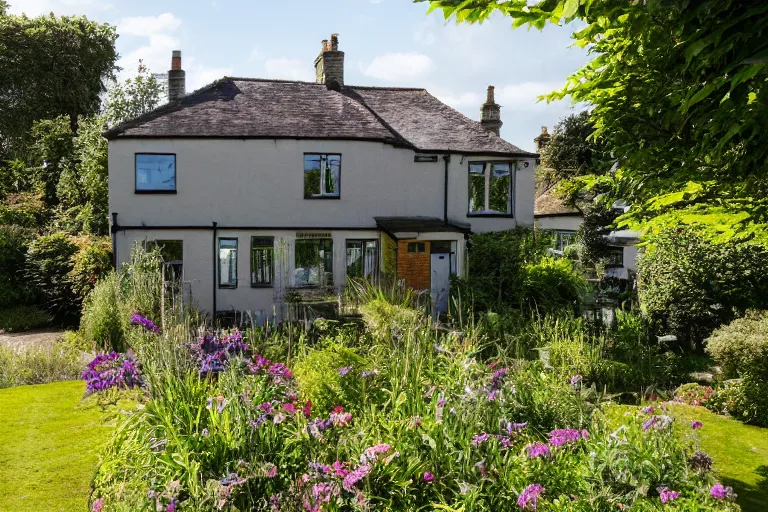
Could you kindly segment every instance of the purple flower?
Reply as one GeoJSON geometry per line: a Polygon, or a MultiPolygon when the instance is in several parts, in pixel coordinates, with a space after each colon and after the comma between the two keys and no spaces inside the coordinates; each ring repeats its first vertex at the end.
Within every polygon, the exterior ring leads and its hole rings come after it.
{"type": "Polygon", "coordinates": [[[165,512],[175,512],[178,501],[176,498],[172,498],[170,502],[167,506],[165,510],[165,512]]]}
{"type": "Polygon", "coordinates": [[[641,412],[642,412],[645,414],[649,414],[649,415],[654,413],[656,408],[653,406],[646,406],[641,408],[641,412]]]}
{"type": "Polygon", "coordinates": [[[642,430],[646,431],[653,428],[663,429],[671,425],[673,420],[670,416],[664,415],[659,415],[657,416],[653,416],[643,423],[642,430]]]}
{"type": "Polygon", "coordinates": [[[561,446],[567,443],[571,443],[576,442],[583,438],[587,439],[589,436],[586,430],[581,431],[574,429],[557,429],[549,432],[549,443],[553,446],[561,446]]]}
{"type": "Polygon", "coordinates": [[[520,494],[518,498],[518,507],[525,510],[535,511],[537,507],[538,497],[545,492],[545,488],[539,484],[531,484],[524,489],[520,494]]]}
{"type": "Polygon", "coordinates": [[[700,421],[696,420],[691,423],[691,427],[693,430],[697,430],[701,428],[703,425],[704,424],[700,421]]]}
{"type": "Polygon", "coordinates": [[[374,370],[365,371],[361,372],[361,378],[366,379],[370,377],[378,375],[380,372],[376,369],[372,369],[374,370]]]}
{"type": "Polygon", "coordinates": [[[388,444],[377,444],[377,445],[370,447],[366,449],[361,457],[361,463],[364,464],[378,460],[378,455],[387,453],[391,450],[391,446],[388,444]]]}
{"type": "Polygon", "coordinates": [[[731,487],[724,487],[721,483],[717,483],[713,485],[710,491],[711,496],[716,499],[728,499],[735,498],[736,495],[731,487]]]}
{"type": "Polygon", "coordinates": [[[429,472],[425,472],[423,475],[423,478],[424,482],[429,483],[433,482],[434,480],[434,476],[433,474],[429,472]]]}
{"type": "Polygon", "coordinates": [[[477,435],[473,437],[472,444],[473,446],[477,446],[489,439],[492,436],[484,432],[482,433],[477,435]]]}
{"type": "Polygon", "coordinates": [[[552,454],[549,448],[546,444],[538,442],[527,444],[525,448],[528,458],[536,458],[542,456],[548,456],[552,454]]]}
{"type": "Polygon", "coordinates": [[[146,331],[154,333],[158,333],[159,329],[152,321],[138,313],[133,313],[130,318],[130,325],[140,325],[144,327],[146,331]]]}
{"type": "Polygon", "coordinates": [[[92,507],[92,512],[101,512],[103,508],[103,501],[100,497],[93,502],[92,507]]]}
{"type": "Polygon", "coordinates": [[[371,466],[367,464],[362,464],[352,471],[345,476],[342,481],[342,485],[344,489],[350,492],[353,492],[355,485],[369,474],[371,470],[371,466]]]}
{"type": "Polygon", "coordinates": [[[513,423],[507,422],[505,427],[508,434],[510,434],[521,431],[522,430],[527,427],[528,423],[527,422],[517,423],[513,423]]]}
{"type": "Polygon", "coordinates": [[[126,389],[141,386],[143,382],[135,361],[130,353],[122,354],[112,352],[108,354],[99,354],[89,363],[80,378],[86,381],[86,395],[114,387],[126,389]]]}
{"type": "Polygon", "coordinates": [[[351,366],[345,366],[347,367],[342,367],[338,369],[338,374],[341,376],[345,376],[354,368],[351,366]]]}
{"type": "Polygon", "coordinates": [[[661,502],[664,504],[676,500],[680,496],[680,492],[670,490],[666,487],[661,487],[657,489],[659,493],[661,502]]]}

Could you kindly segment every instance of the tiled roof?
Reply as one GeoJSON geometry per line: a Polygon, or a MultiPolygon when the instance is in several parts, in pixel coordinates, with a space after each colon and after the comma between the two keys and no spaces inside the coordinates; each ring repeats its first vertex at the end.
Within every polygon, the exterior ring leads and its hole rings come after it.
{"type": "Polygon", "coordinates": [[[568,215],[578,216],[582,215],[580,211],[575,208],[566,205],[563,200],[556,196],[554,192],[554,185],[536,197],[534,204],[534,217],[551,216],[570,216],[568,215]]]}
{"type": "Polygon", "coordinates": [[[223,78],[193,93],[110,130],[104,134],[109,139],[131,137],[173,138],[287,138],[373,140],[411,148],[420,151],[451,151],[471,153],[508,154],[535,156],[484,130],[479,122],[471,120],[439,101],[423,89],[359,87],[344,86],[339,90],[332,90],[322,84],[306,82],[237,78],[223,78]]]}

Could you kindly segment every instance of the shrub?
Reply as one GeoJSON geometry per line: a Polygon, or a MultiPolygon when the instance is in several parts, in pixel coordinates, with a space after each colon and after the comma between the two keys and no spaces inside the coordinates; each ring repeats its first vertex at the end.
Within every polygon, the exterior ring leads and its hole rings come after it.
{"type": "Polygon", "coordinates": [[[745,316],[715,330],[706,342],[706,349],[722,367],[726,376],[741,377],[742,381],[739,387],[746,404],[745,410],[738,414],[733,414],[748,422],[760,425],[768,425],[768,311],[750,311],[745,316]]]}
{"type": "Polygon", "coordinates": [[[25,193],[9,194],[0,205],[0,225],[7,226],[12,225],[29,228],[36,228],[42,226],[45,222],[47,215],[46,207],[41,197],[35,194],[24,192],[25,193]]]}
{"type": "Polygon", "coordinates": [[[43,311],[38,308],[29,306],[23,306],[10,309],[0,310],[0,332],[16,332],[29,330],[46,326],[51,323],[52,318],[48,313],[43,311]]]}
{"type": "Polygon", "coordinates": [[[100,278],[108,273],[112,268],[112,260],[111,243],[109,237],[83,237],[78,241],[80,247],[73,257],[73,266],[67,277],[74,293],[82,304],[100,278]]]}
{"type": "Polygon", "coordinates": [[[126,338],[125,331],[127,327],[127,313],[123,304],[123,298],[122,281],[118,273],[112,271],[99,281],[97,283],[87,298],[84,306],[80,326],[80,332],[83,338],[93,343],[102,350],[124,351],[126,347],[126,338]]]}
{"type": "Polygon", "coordinates": [[[74,266],[73,257],[77,252],[78,248],[73,239],[65,233],[58,233],[41,236],[31,242],[27,254],[27,276],[40,290],[45,304],[58,320],[64,322],[71,322],[77,318],[81,307],[81,302],[78,296],[73,292],[68,277],[74,266]]]}
{"type": "Polygon", "coordinates": [[[24,271],[27,249],[35,234],[33,230],[14,226],[0,226],[0,309],[33,303],[39,290],[30,282],[24,271]]]}
{"type": "Polygon", "coordinates": [[[715,390],[713,394],[704,404],[706,408],[716,413],[728,415],[744,422],[758,424],[765,424],[764,412],[758,410],[753,400],[747,395],[745,382],[741,380],[731,380],[726,382],[721,386],[715,390]]]}
{"type": "Polygon", "coordinates": [[[675,390],[673,399],[674,401],[694,406],[701,406],[706,404],[713,397],[714,391],[710,386],[703,386],[696,383],[688,383],[682,385],[675,390]]]}
{"type": "Polygon", "coordinates": [[[354,411],[359,408],[362,379],[355,378],[363,371],[368,369],[368,362],[353,350],[336,344],[331,344],[322,348],[309,350],[307,354],[299,357],[293,369],[297,379],[300,398],[304,401],[310,401],[316,410],[326,412],[338,405],[343,404],[354,411]]]}
{"type": "Polygon", "coordinates": [[[571,261],[564,258],[544,257],[538,262],[525,265],[522,286],[522,296],[529,309],[545,313],[563,310],[579,311],[582,298],[588,287],[587,283],[581,274],[576,272],[571,261]]]}
{"type": "Polygon", "coordinates": [[[63,380],[72,380],[77,378],[81,368],[79,351],[57,345],[24,351],[18,353],[7,347],[0,345],[0,388],[34,384],[40,384],[63,380]]]}
{"type": "Polygon", "coordinates": [[[679,229],[661,233],[650,240],[645,253],[638,262],[638,281],[641,306],[651,320],[660,330],[673,332],[684,343],[698,346],[715,328],[732,320],[749,309],[768,308],[768,249],[755,244],[731,242],[715,244],[700,237],[691,229],[679,229]]]}

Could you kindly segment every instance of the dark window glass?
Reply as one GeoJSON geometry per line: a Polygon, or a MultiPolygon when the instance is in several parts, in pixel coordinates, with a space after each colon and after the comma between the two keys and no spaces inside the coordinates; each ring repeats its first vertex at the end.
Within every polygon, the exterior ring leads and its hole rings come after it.
{"type": "Polygon", "coordinates": [[[421,253],[425,252],[425,243],[421,242],[409,242],[408,245],[408,252],[411,253],[421,253]]]}
{"type": "Polygon", "coordinates": [[[135,161],[135,191],[140,192],[172,192],[176,191],[176,156],[172,154],[136,154],[135,161]]]}
{"type": "Polygon", "coordinates": [[[333,286],[333,241],[330,239],[297,239],[295,246],[295,286],[333,286]]]}
{"type": "Polygon", "coordinates": [[[348,240],[346,244],[346,267],[347,277],[357,278],[376,279],[377,260],[377,240],[348,240]]]}
{"type": "Polygon", "coordinates": [[[218,263],[219,287],[237,287],[237,255],[238,239],[221,238],[219,241],[219,256],[218,263]]]}
{"type": "Polygon", "coordinates": [[[576,240],[576,232],[572,231],[560,231],[556,233],[556,249],[563,251],[568,245],[572,245],[576,240]]]}
{"type": "Polygon", "coordinates": [[[612,248],[610,251],[608,264],[612,266],[623,266],[623,248],[612,248]]]}
{"type": "Polygon", "coordinates": [[[147,250],[151,250],[155,248],[159,249],[162,260],[166,268],[166,280],[181,279],[183,267],[183,240],[156,240],[154,241],[148,241],[146,245],[147,250]]]}
{"type": "Polygon", "coordinates": [[[273,237],[252,237],[251,242],[251,285],[256,286],[273,286],[274,272],[273,266],[274,258],[274,241],[273,237]]]}
{"type": "Polygon", "coordinates": [[[337,154],[306,154],[304,157],[304,198],[340,197],[340,165],[341,155],[337,154]]]}

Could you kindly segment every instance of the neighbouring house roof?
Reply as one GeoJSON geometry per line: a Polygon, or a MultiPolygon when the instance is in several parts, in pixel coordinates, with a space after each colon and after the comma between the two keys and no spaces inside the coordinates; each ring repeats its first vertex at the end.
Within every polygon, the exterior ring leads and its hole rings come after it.
{"type": "Polygon", "coordinates": [[[582,216],[582,213],[577,209],[566,205],[564,201],[555,195],[554,190],[554,185],[536,197],[534,204],[534,217],[565,216],[582,216]]]}
{"type": "Polygon", "coordinates": [[[423,89],[343,86],[336,91],[323,84],[305,82],[226,77],[193,93],[107,131],[105,135],[108,139],[127,138],[293,138],[379,141],[420,151],[449,151],[465,153],[498,154],[537,157],[535,153],[526,152],[482,128],[479,122],[470,119],[443,103],[423,89]]]}
{"type": "Polygon", "coordinates": [[[417,233],[440,232],[447,232],[470,233],[471,230],[469,226],[451,222],[446,223],[442,219],[435,217],[426,217],[415,216],[411,217],[374,217],[378,228],[394,238],[397,239],[396,233],[417,233]]]}

